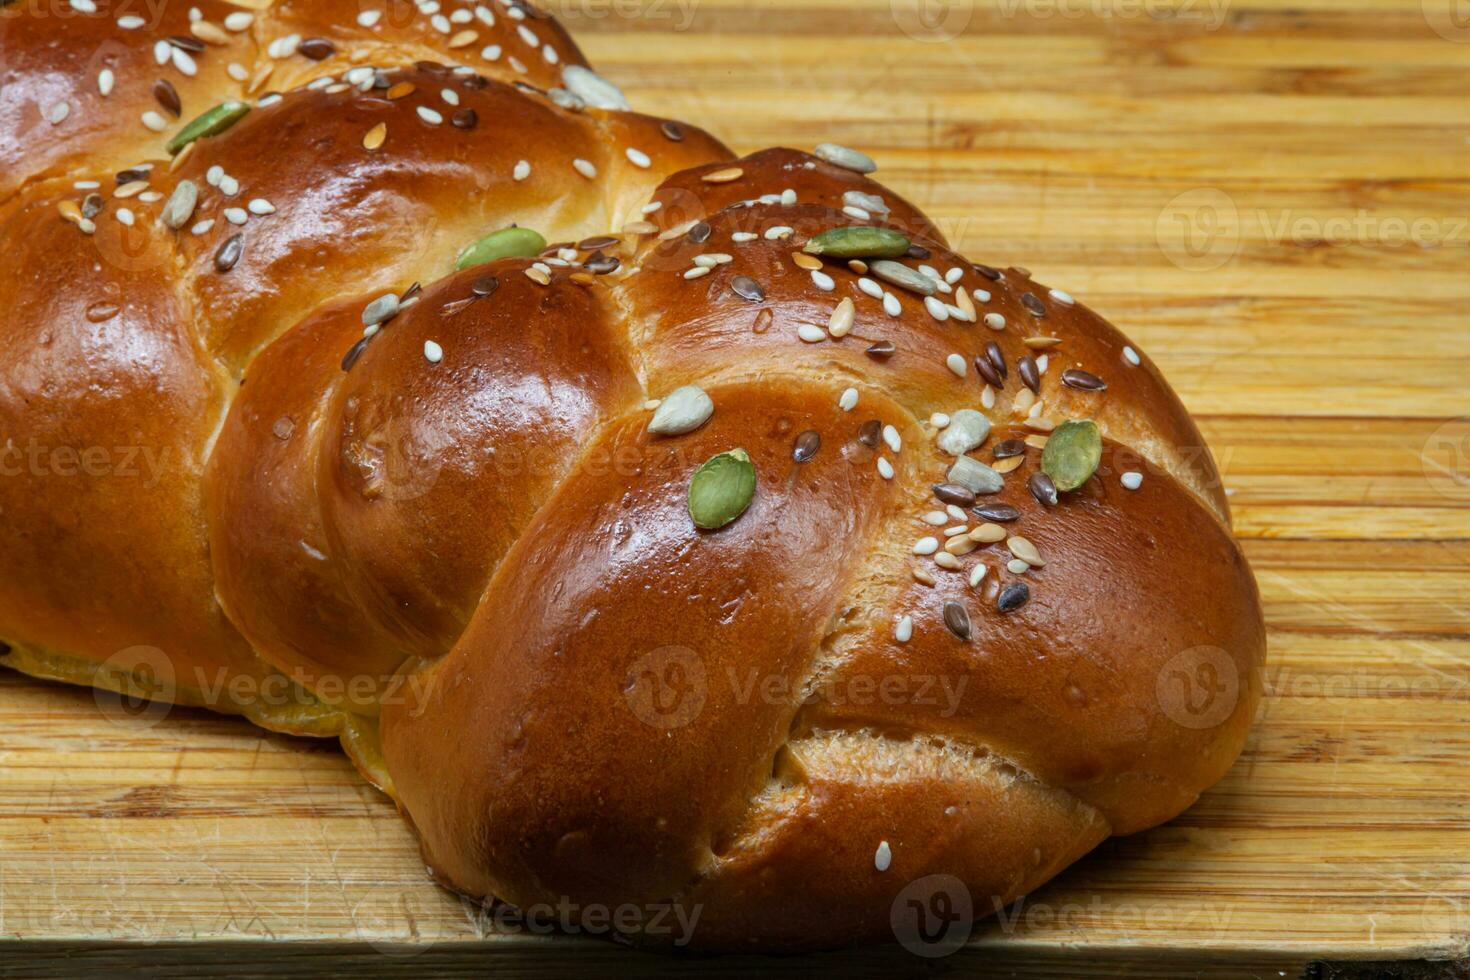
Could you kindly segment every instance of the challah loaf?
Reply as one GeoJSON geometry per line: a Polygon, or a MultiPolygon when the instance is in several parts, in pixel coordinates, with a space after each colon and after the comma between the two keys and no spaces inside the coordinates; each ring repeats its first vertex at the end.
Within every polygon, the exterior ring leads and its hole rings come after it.
{"type": "Polygon", "coordinates": [[[522,0],[284,0],[266,8],[79,0],[54,8],[22,0],[0,11],[0,415],[5,437],[0,484],[0,661],[30,674],[231,711],[278,732],[340,736],[360,769],[398,802],[442,883],[474,898],[606,908],[669,905],[696,910],[695,947],[778,949],[889,937],[896,896],[927,875],[953,876],[982,915],[1048,879],[1105,838],[1169,820],[1223,774],[1241,748],[1256,703],[1264,644],[1259,601],[1202,438],[1154,365],[1067,293],[958,257],[918,209],[867,177],[872,161],[842,146],[733,155],[699,128],[634,114],[553,21],[522,0]]]}

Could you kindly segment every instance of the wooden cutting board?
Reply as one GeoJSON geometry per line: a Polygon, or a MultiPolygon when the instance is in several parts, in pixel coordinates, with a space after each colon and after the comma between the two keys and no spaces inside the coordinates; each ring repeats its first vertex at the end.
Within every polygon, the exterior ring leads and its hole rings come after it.
{"type": "MultiPolygon", "coordinates": [[[[1238,529],[1261,586],[1271,635],[1266,697],[1244,758],[1193,809],[1166,827],[1110,843],[976,936],[949,964],[1006,966],[1025,976],[1077,971],[1292,975],[1310,958],[1448,957],[1470,953],[1470,375],[1470,21],[1454,19],[1453,0],[1174,0],[961,0],[919,8],[910,0],[736,3],[731,0],[566,0],[558,5],[590,55],[646,111],[704,122],[738,149],[833,140],[872,151],[884,180],[925,208],[968,256],[996,264],[1020,263],[1111,317],[1161,364],[1203,426],[1231,489],[1238,529]]],[[[193,710],[141,717],[101,711],[93,693],[0,675],[0,938],[0,967],[67,974],[160,961],[227,964],[247,955],[265,970],[293,967],[524,972],[725,970],[729,961],[676,964],[584,940],[505,934],[427,882],[412,839],[387,801],[365,785],[331,745],[282,738],[193,710]]],[[[914,968],[919,962],[898,949],[829,958],[854,974],[914,968]]]]}

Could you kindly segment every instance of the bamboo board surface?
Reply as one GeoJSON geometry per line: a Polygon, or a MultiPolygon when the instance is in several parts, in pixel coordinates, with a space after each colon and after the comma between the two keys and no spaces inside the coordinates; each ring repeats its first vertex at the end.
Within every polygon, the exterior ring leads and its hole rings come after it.
{"type": "MultiPolygon", "coordinates": [[[[1110,317],[1159,363],[1201,423],[1230,487],[1237,526],[1262,589],[1270,635],[1266,696],[1246,753],[1224,781],[1171,825],[1108,844],[998,921],[983,924],[952,965],[1006,964],[1020,971],[1090,970],[1166,976],[1207,964],[1293,971],[1309,958],[1445,957],[1470,954],[1470,418],[1470,22],[1454,18],[1453,0],[1174,0],[956,0],[919,7],[912,1],[561,0],[554,4],[599,69],[624,85],[637,108],[702,123],[739,150],[833,140],[872,152],[884,181],[926,209],[966,255],[995,264],[1022,264],[1110,317]]],[[[659,962],[600,943],[502,934],[426,880],[413,841],[389,803],[360,780],[333,745],[286,739],[194,710],[144,718],[100,710],[95,695],[0,673],[0,939],[0,964],[65,973],[88,964],[248,956],[270,938],[270,964],[443,970],[466,964],[550,975],[576,966],[649,970],[659,962]]],[[[891,952],[835,959],[850,972],[914,966],[891,952]]]]}

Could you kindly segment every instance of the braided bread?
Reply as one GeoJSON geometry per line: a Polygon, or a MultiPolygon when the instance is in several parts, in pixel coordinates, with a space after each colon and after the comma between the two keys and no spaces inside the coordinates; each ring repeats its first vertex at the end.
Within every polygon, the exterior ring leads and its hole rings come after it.
{"type": "Polygon", "coordinates": [[[933,875],[959,881],[979,915],[1042,883],[1104,839],[1167,821],[1223,775],[1241,748],[1257,700],[1264,643],[1259,601],[1202,437],[1157,369],[1098,315],[1019,268],[995,269],[961,259],[917,208],[870,179],[871,160],[845,147],[762,151],[740,159],[699,128],[633,113],[554,21],[522,0],[282,0],[264,8],[74,0],[56,10],[23,0],[0,11],[0,412],[5,438],[0,485],[0,662],[33,675],[236,713],[277,732],[340,737],[357,766],[400,805],[439,881],[474,898],[606,908],[673,903],[697,911],[696,947],[802,948],[884,938],[905,887],[933,875]],[[1206,678],[1207,711],[1173,693],[1179,678],[1206,678]]]}

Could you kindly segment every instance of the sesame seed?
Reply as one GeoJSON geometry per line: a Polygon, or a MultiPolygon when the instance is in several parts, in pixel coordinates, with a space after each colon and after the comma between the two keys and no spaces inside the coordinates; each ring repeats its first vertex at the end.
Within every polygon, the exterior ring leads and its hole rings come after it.
{"type": "Polygon", "coordinates": [[[924,304],[926,309],[935,320],[941,322],[947,321],[949,317],[949,311],[945,304],[933,296],[924,298],[924,304]]]}
{"type": "Polygon", "coordinates": [[[794,231],[790,226],[782,225],[776,225],[767,229],[764,234],[764,238],[772,241],[779,240],[790,237],[794,231]]]}
{"type": "Polygon", "coordinates": [[[457,106],[461,103],[458,93],[448,87],[441,90],[440,95],[444,102],[452,106],[457,106]]]}
{"type": "Polygon", "coordinates": [[[808,343],[816,343],[826,339],[827,334],[820,328],[809,324],[802,324],[798,326],[798,335],[800,339],[808,343]]]}
{"type": "Polygon", "coordinates": [[[1124,358],[1132,365],[1137,366],[1141,364],[1141,358],[1134,348],[1130,346],[1125,346],[1123,350],[1124,358]]]}
{"type": "Polygon", "coordinates": [[[1143,479],[1142,473],[1135,471],[1128,471],[1123,473],[1120,479],[1121,484],[1128,490],[1138,490],[1141,486],[1143,479]]]}
{"type": "Polygon", "coordinates": [[[851,411],[856,407],[859,397],[859,393],[855,387],[849,387],[842,392],[839,401],[839,407],[844,411],[851,411]]]}
{"type": "Polygon", "coordinates": [[[357,23],[362,27],[371,29],[380,21],[382,14],[382,10],[368,10],[359,14],[357,18],[357,23]]]}
{"type": "Polygon", "coordinates": [[[923,556],[931,555],[935,553],[939,550],[940,544],[937,537],[927,536],[916,542],[913,547],[913,554],[923,556]]]}
{"type": "Polygon", "coordinates": [[[227,221],[235,225],[244,225],[248,219],[248,214],[244,209],[238,208],[225,208],[223,213],[227,221]]]}
{"type": "Polygon", "coordinates": [[[481,50],[480,56],[484,61],[493,62],[498,61],[502,53],[502,49],[500,45],[490,45],[481,50]]]}
{"type": "Polygon", "coordinates": [[[446,46],[451,49],[457,49],[467,47],[475,43],[478,39],[478,32],[472,29],[466,29],[457,32],[451,37],[446,46]]]}
{"type": "Polygon", "coordinates": [[[226,174],[221,179],[218,186],[223,195],[228,197],[232,197],[238,194],[240,188],[238,179],[230,175],[226,174]]]}
{"type": "Polygon", "coordinates": [[[581,158],[577,158],[573,160],[572,165],[577,172],[588,179],[595,179],[597,176],[597,168],[590,162],[581,158]]]}
{"type": "Polygon", "coordinates": [[[442,114],[431,108],[424,106],[419,106],[416,111],[419,117],[425,122],[431,125],[438,125],[443,122],[443,118],[442,114]]]}
{"type": "Polygon", "coordinates": [[[647,154],[640,150],[632,147],[625,148],[625,154],[629,161],[639,168],[646,169],[651,168],[651,159],[647,154]]]}
{"type": "Polygon", "coordinates": [[[966,377],[967,371],[967,364],[963,356],[957,353],[951,353],[946,359],[946,364],[951,372],[952,372],[958,377],[962,378],[966,377]]]}
{"type": "Polygon", "coordinates": [[[386,122],[379,122],[363,136],[363,147],[370,151],[380,148],[386,140],[387,130],[386,122]]]}
{"type": "Polygon", "coordinates": [[[997,313],[987,313],[983,319],[984,325],[995,331],[1005,330],[1006,322],[1005,317],[997,313]]]}
{"type": "Polygon", "coordinates": [[[881,300],[885,294],[883,289],[872,279],[865,276],[858,280],[858,286],[861,291],[873,298],[881,300]]]}
{"type": "Polygon", "coordinates": [[[709,274],[711,270],[711,266],[696,266],[683,272],[683,278],[690,280],[702,277],[709,274]]]}
{"type": "Polygon", "coordinates": [[[930,424],[937,429],[944,429],[951,423],[951,417],[946,413],[940,412],[936,412],[930,415],[930,424]]]}
{"type": "Polygon", "coordinates": [[[1007,563],[1005,568],[1013,574],[1024,574],[1029,570],[1030,566],[1024,561],[1018,558],[1012,558],[1007,563]]]}
{"type": "Polygon", "coordinates": [[[126,226],[131,227],[135,224],[135,220],[133,212],[127,208],[119,208],[115,215],[118,222],[126,226]]]}
{"type": "Polygon", "coordinates": [[[829,318],[828,331],[833,338],[841,338],[849,333],[854,321],[855,309],[851,298],[845,296],[839,303],[829,318]]]}
{"type": "Polygon", "coordinates": [[[165,118],[159,113],[153,110],[149,110],[142,113],[141,120],[144,126],[155,132],[161,132],[168,128],[168,124],[165,118]]]}
{"type": "Polygon", "coordinates": [[[100,94],[105,97],[109,95],[113,91],[115,83],[115,73],[110,69],[102,69],[99,73],[97,81],[98,89],[100,94]]]}
{"type": "Polygon", "coordinates": [[[893,480],[895,473],[894,468],[886,458],[880,456],[877,461],[877,469],[881,477],[886,480],[893,480]]]}
{"type": "Polygon", "coordinates": [[[818,289],[825,291],[831,291],[835,289],[835,282],[830,276],[819,270],[811,270],[811,279],[818,289]]]}
{"type": "Polygon", "coordinates": [[[225,28],[233,32],[242,32],[246,30],[254,23],[254,13],[239,11],[228,14],[223,21],[225,28]]]}
{"type": "Polygon", "coordinates": [[[881,841],[875,853],[874,861],[876,870],[880,872],[886,872],[891,864],[891,850],[886,840],[881,841]]]}
{"type": "Polygon", "coordinates": [[[731,234],[732,241],[739,243],[747,243],[758,239],[759,236],[751,232],[738,231],[731,234]]]}
{"type": "Polygon", "coordinates": [[[143,26],[146,22],[142,17],[134,15],[125,15],[117,19],[117,23],[120,28],[124,30],[135,30],[143,26]]]}
{"type": "Polygon", "coordinates": [[[890,424],[883,427],[883,437],[884,441],[895,454],[901,450],[901,437],[895,427],[890,424]]]}
{"type": "Polygon", "coordinates": [[[212,229],[215,223],[215,219],[205,219],[194,224],[190,230],[193,235],[203,235],[212,229]]]}
{"type": "Polygon", "coordinates": [[[67,118],[70,113],[70,104],[64,101],[59,101],[51,106],[47,114],[48,121],[53,125],[58,125],[67,118]]]}
{"type": "Polygon", "coordinates": [[[174,47],[171,52],[171,57],[174,67],[186,76],[193,77],[197,75],[198,71],[197,65],[193,58],[187,52],[180,48],[174,47]]]}
{"type": "Polygon", "coordinates": [[[743,169],[738,167],[729,167],[703,174],[701,180],[707,183],[728,183],[739,179],[743,174],[743,169]]]}
{"type": "Polygon", "coordinates": [[[262,216],[275,213],[276,209],[267,199],[257,198],[251,200],[248,205],[249,212],[258,216],[262,216]]]}
{"type": "Polygon", "coordinates": [[[842,210],[843,214],[858,220],[866,221],[871,219],[871,215],[867,212],[859,208],[851,206],[844,206],[842,210]]]}
{"type": "Polygon", "coordinates": [[[1074,298],[1068,293],[1064,291],[1056,289],[1051,289],[1048,294],[1057,301],[1067,305],[1073,305],[1075,302],[1074,298]]]}
{"type": "Polygon", "coordinates": [[[900,618],[897,623],[894,630],[894,637],[895,641],[901,644],[906,643],[912,638],[913,630],[913,625],[911,616],[905,615],[900,618]]]}
{"type": "Polygon", "coordinates": [[[897,317],[901,315],[902,309],[900,302],[892,293],[884,292],[882,301],[884,310],[890,317],[897,317]]]}
{"type": "Polygon", "coordinates": [[[925,523],[935,526],[939,526],[944,524],[949,520],[949,516],[943,511],[936,510],[927,513],[920,519],[925,523]]]}
{"type": "Polygon", "coordinates": [[[527,160],[522,159],[515,164],[512,174],[514,180],[519,182],[524,180],[530,175],[531,167],[527,160]]]}
{"type": "Polygon", "coordinates": [[[443,350],[440,344],[431,340],[425,340],[423,347],[424,357],[431,363],[439,363],[443,357],[443,350]]]}

